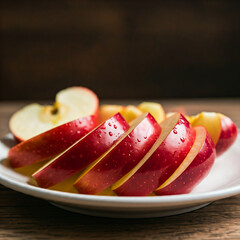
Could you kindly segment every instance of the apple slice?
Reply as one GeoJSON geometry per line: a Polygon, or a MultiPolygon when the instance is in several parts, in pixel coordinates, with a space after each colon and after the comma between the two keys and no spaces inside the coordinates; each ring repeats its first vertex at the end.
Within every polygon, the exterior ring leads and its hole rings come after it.
{"type": "Polygon", "coordinates": [[[44,106],[34,103],[24,107],[12,115],[10,119],[9,126],[11,132],[17,139],[21,141],[29,139],[37,135],[50,129],[63,124],[79,118],[86,116],[93,115],[97,117],[98,113],[99,102],[98,98],[95,93],[88,89],[83,87],[72,87],[59,91],[56,96],[56,103],[52,106],[44,106]]]}
{"type": "Polygon", "coordinates": [[[211,112],[203,112],[199,114],[198,115],[189,117],[190,123],[194,126],[205,126],[210,135],[216,147],[217,156],[221,155],[223,153],[233,144],[236,139],[237,135],[237,130],[236,126],[231,119],[224,115],[219,113],[211,112]]]}
{"type": "Polygon", "coordinates": [[[208,174],[213,164],[216,155],[216,151],[214,145],[214,144],[205,127],[199,126],[195,127],[196,131],[196,138],[192,147],[190,151],[184,160],[181,164],[171,176],[154,192],[158,195],[164,195],[183,194],[191,192],[194,187],[208,174]]]}
{"type": "Polygon", "coordinates": [[[221,132],[220,136],[216,145],[216,148],[217,156],[219,156],[228,150],[232,145],[235,141],[237,137],[238,131],[236,126],[232,120],[228,117],[222,114],[218,113],[218,115],[221,121],[221,132]]]}
{"type": "Polygon", "coordinates": [[[128,123],[130,123],[135,119],[144,113],[135,106],[133,105],[127,105],[122,111],[121,113],[122,115],[128,123]]]}
{"type": "Polygon", "coordinates": [[[200,113],[195,116],[191,116],[190,115],[189,120],[193,127],[194,126],[203,126],[206,128],[210,135],[216,147],[216,145],[220,136],[221,130],[221,121],[217,113],[213,112],[203,112],[201,113],[200,113]]]}
{"type": "Polygon", "coordinates": [[[122,106],[124,105],[102,105],[101,107],[100,105],[99,117],[99,121],[102,122],[104,121],[118,112],[122,113],[121,114],[125,119],[128,123],[130,122],[141,115],[142,115],[142,111],[137,108],[136,106],[132,105],[122,106]]]}
{"type": "Polygon", "coordinates": [[[194,130],[184,116],[178,113],[171,116],[162,122],[160,124],[162,131],[159,137],[155,143],[149,151],[145,156],[135,167],[112,186],[112,190],[118,194],[116,195],[127,196],[143,196],[148,195],[154,191],[157,187],[168,179],[171,175],[178,167],[184,159],[190,150],[195,138],[195,132],[194,130]]]}
{"type": "Polygon", "coordinates": [[[158,123],[162,122],[166,117],[165,112],[161,104],[153,102],[144,102],[139,105],[138,104],[138,109],[142,111],[143,113],[147,112],[150,112],[158,123]]]}
{"type": "Polygon", "coordinates": [[[144,113],[148,113],[149,112],[155,119],[159,124],[162,121],[166,118],[164,109],[163,108],[161,104],[153,102],[143,102],[137,106],[131,105],[124,106],[122,105],[103,105],[100,107],[99,116],[100,122],[104,121],[110,117],[118,112],[120,112],[127,122],[130,122],[144,113]]]}
{"type": "Polygon", "coordinates": [[[160,127],[150,113],[143,115],[136,119],[134,121],[129,129],[116,144],[112,146],[109,150],[98,159],[94,162],[82,173],[79,178],[74,185],[80,193],[89,194],[96,194],[104,190],[112,185],[116,181],[133,168],[144,156],[152,146],[155,142],[159,135],[161,131],[160,127]]]}
{"type": "Polygon", "coordinates": [[[129,128],[129,126],[122,116],[118,113],[96,128],[86,135],[81,139],[76,142],[61,154],[34,173],[33,176],[39,186],[44,188],[48,188],[57,184],[70,177],[74,174],[79,172],[82,170],[98,158],[112,146],[129,128]]]}
{"type": "Polygon", "coordinates": [[[95,116],[85,116],[87,117],[80,118],[51,129],[32,138],[22,142],[15,146],[9,150],[8,157],[10,164],[13,168],[17,168],[22,167],[40,162],[54,157],[62,152],[93,129],[96,127],[97,120],[95,116]]]}
{"type": "Polygon", "coordinates": [[[118,105],[101,105],[99,109],[99,123],[105,122],[106,120],[110,118],[114,115],[118,113],[118,112],[121,113],[124,111],[125,107],[126,106],[118,105]]]}

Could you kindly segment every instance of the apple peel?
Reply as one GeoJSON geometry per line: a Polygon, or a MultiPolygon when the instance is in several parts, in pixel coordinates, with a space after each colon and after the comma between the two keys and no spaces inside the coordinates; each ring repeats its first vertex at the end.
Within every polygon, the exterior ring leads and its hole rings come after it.
{"type": "Polygon", "coordinates": [[[10,164],[13,168],[17,168],[24,167],[28,165],[36,163],[47,160],[54,157],[62,152],[73,144],[89,132],[96,127],[97,120],[95,116],[88,116],[86,117],[80,118],[64,124],[40,134],[32,138],[22,142],[10,149],[8,155],[8,159],[10,164]]]}

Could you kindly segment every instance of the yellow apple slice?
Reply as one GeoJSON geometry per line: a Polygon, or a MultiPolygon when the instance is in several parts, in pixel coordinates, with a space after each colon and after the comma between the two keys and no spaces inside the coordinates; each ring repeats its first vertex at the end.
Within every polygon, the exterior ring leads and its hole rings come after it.
{"type": "Polygon", "coordinates": [[[124,118],[128,123],[130,122],[141,115],[142,113],[143,112],[136,107],[137,106],[131,105],[124,106],[122,105],[102,105],[100,108],[99,115],[99,119],[100,123],[104,121],[109,118],[115,114],[119,112],[124,118]]]}
{"type": "Polygon", "coordinates": [[[204,126],[207,130],[213,140],[215,147],[217,143],[220,136],[221,130],[221,120],[218,114],[214,112],[204,112],[197,114],[198,115],[188,117],[189,121],[192,125],[193,126],[204,126]]]}
{"type": "Polygon", "coordinates": [[[34,103],[24,107],[12,115],[9,122],[10,131],[12,132],[15,137],[21,141],[26,140],[35,136],[41,133],[63,124],[84,116],[93,115],[97,116],[99,103],[98,99],[95,93],[88,89],[83,87],[71,87],[61,91],[57,93],[55,102],[53,106],[45,106],[34,103]]]}
{"type": "Polygon", "coordinates": [[[124,112],[125,106],[121,105],[101,105],[99,109],[99,123],[105,122],[108,119],[119,112],[122,114],[123,110],[124,112]]]}
{"type": "Polygon", "coordinates": [[[121,112],[122,115],[128,123],[132,122],[135,119],[140,116],[143,112],[136,107],[137,106],[131,105],[129,105],[125,107],[121,112]]]}
{"type": "Polygon", "coordinates": [[[165,112],[161,104],[153,102],[144,102],[139,105],[138,104],[138,109],[142,111],[142,113],[148,112],[151,113],[151,114],[159,124],[161,122],[166,118],[165,112]]]}
{"type": "Polygon", "coordinates": [[[127,122],[129,123],[141,115],[141,114],[149,112],[155,119],[158,123],[162,122],[166,117],[165,112],[161,104],[153,102],[144,102],[137,106],[131,105],[124,106],[122,105],[102,105],[100,108],[99,116],[100,122],[104,121],[113,115],[119,112],[120,112],[127,122]]]}

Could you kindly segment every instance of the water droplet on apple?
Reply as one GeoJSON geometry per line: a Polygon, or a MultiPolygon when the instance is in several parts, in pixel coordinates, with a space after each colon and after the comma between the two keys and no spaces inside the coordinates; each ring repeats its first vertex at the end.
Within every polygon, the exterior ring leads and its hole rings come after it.
{"type": "Polygon", "coordinates": [[[178,133],[176,129],[174,129],[173,132],[175,134],[177,134],[178,133]]]}
{"type": "Polygon", "coordinates": [[[139,142],[141,142],[141,140],[139,139],[136,140],[139,142]]]}
{"type": "Polygon", "coordinates": [[[185,142],[185,138],[183,137],[180,138],[181,142],[185,142]]]}
{"type": "Polygon", "coordinates": [[[113,136],[113,133],[111,132],[108,133],[110,134],[108,135],[113,136]]]}
{"type": "Polygon", "coordinates": [[[111,123],[108,123],[109,126],[111,126],[111,123]]]}
{"type": "Polygon", "coordinates": [[[117,127],[114,123],[114,128],[117,129],[117,127]]]}

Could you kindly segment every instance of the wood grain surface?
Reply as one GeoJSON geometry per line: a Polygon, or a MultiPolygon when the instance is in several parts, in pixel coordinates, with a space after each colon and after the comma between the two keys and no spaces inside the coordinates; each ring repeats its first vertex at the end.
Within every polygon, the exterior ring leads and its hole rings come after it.
{"type": "MultiPolygon", "coordinates": [[[[94,217],[68,212],[57,208],[53,206],[46,201],[31,197],[0,186],[0,240],[17,239],[31,240],[36,239],[108,239],[116,240],[121,239],[205,239],[240,239],[240,195],[214,202],[208,206],[197,211],[170,217],[143,219],[113,219],[94,217]]],[[[224,113],[229,116],[234,120],[238,127],[240,127],[240,99],[210,100],[207,99],[203,100],[165,100],[161,102],[167,110],[184,109],[190,113],[196,113],[200,111],[216,111],[224,113]]],[[[27,103],[25,102],[2,102],[0,105],[0,137],[9,132],[8,127],[8,120],[12,113],[27,103]]]]}

